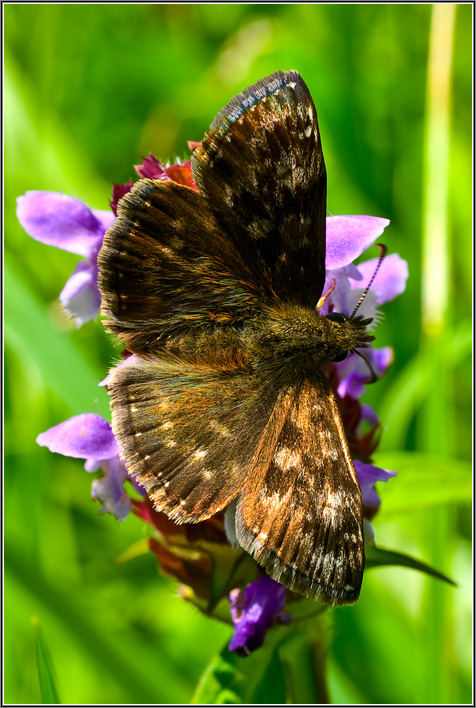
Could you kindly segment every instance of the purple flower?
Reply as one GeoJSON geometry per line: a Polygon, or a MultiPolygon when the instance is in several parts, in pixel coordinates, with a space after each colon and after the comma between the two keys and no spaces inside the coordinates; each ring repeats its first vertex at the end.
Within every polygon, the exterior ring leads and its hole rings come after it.
{"type": "Polygon", "coordinates": [[[381,349],[366,348],[363,353],[369,365],[360,357],[356,354],[350,354],[343,362],[334,363],[334,369],[337,375],[338,382],[337,391],[338,395],[342,398],[348,395],[355,399],[359,398],[364,392],[364,384],[369,381],[372,377],[370,366],[378,378],[380,378],[393,361],[393,351],[389,346],[381,349]]]}
{"type": "MultiPolygon", "coordinates": [[[[341,312],[345,315],[350,316],[363,291],[375,273],[378,257],[354,266],[353,261],[372,245],[390,222],[386,219],[364,216],[338,216],[326,218],[326,280],[324,292],[331,288],[333,278],[335,282],[335,288],[319,311],[323,316],[333,311],[341,312]]],[[[359,311],[364,317],[375,317],[377,305],[387,302],[403,292],[408,278],[408,264],[395,253],[385,258],[359,311]]]]}
{"type": "MultiPolygon", "coordinates": [[[[333,288],[318,312],[323,316],[335,311],[350,316],[373,275],[378,261],[378,257],[354,266],[353,261],[365,251],[382,233],[390,221],[378,217],[358,216],[337,216],[326,218],[326,279],[323,292],[327,292],[333,288]]],[[[344,361],[332,364],[337,378],[337,393],[342,398],[347,395],[357,399],[364,391],[364,384],[372,378],[371,367],[378,379],[383,374],[394,359],[391,348],[375,349],[369,347],[362,351],[370,366],[356,354],[350,354],[344,361]]],[[[395,253],[384,259],[367,295],[359,308],[358,314],[373,319],[373,325],[377,324],[380,318],[379,305],[392,299],[404,291],[408,274],[408,264],[395,253]]]]}
{"type": "MultiPolygon", "coordinates": [[[[104,471],[105,476],[94,480],[92,484],[92,496],[102,502],[101,513],[107,512],[116,516],[119,520],[123,520],[131,510],[132,506],[131,500],[124,489],[124,482],[128,479],[132,481],[123,462],[119,459],[119,450],[110,425],[107,421],[97,414],[90,413],[79,415],[69,419],[40,434],[37,438],[37,443],[42,446],[46,446],[51,451],[70,457],[86,459],[85,468],[88,472],[93,472],[100,468],[104,471]]],[[[144,492],[140,486],[133,483],[137,490],[144,495],[144,492]]]]}
{"type": "Polygon", "coordinates": [[[285,601],[286,588],[268,576],[262,576],[252,583],[247,585],[244,590],[235,589],[230,592],[229,597],[231,605],[230,609],[234,626],[234,632],[229,646],[229,650],[244,656],[248,655],[262,645],[266,631],[274,622],[287,625],[291,620],[290,614],[283,612],[285,601]]]}
{"type": "Polygon", "coordinates": [[[377,493],[373,487],[377,481],[386,482],[397,475],[396,472],[382,469],[371,464],[365,463],[359,460],[353,460],[362,494],[362,500],[363,506],[377,510],[381,502],[377,493]]]}
{"type": "Polygon", "coordinates": [[[17,199],[17,216],[25,231],[33,238],[43,243],[83,256],[87,259],[79,263],[60,294],[60,299],[68,314],[75,318],[78,327],[97,316],[100,306],[100,295],[97,283],[98,272],[97,257],[106,231],[114,222],[114,214],[109,211],[98,211],[92,210],[80,200],[59,193],[39,191],[30,191],[17,199]]]}
{"type": "MultiPolygon", "coordinates": [[[[408,263],[397,254],[391,254],[385,258],[372,284],[371,289],[375,294],[378,305],[387,302],[404,292],[409,273],[408,272],[408,263]]],[[[361,283],[351,282],[351,288],[357,288],[362,287],[362,283],[369,282],[374,273],[379,258],[376,258],[360,263],[357,268],[361,277],[361,283]]],[[[350,276],[352,280],[354,276],[350,276]]]]}
{"type": "Polygon", "coordinates": [[[332,216],[326,218],[326,270],[330,271],[342,268],[350,264],[374,243],[391,221],[386,218],[364,216],[332,216]]]}

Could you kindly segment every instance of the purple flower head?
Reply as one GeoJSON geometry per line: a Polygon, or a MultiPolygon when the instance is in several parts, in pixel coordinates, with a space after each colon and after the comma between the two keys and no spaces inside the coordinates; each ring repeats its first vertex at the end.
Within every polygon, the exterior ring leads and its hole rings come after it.
{"type": "Polygon", "coordinates": [[[287,625],[291,620],[290,614],[284,613],[286,587],[267,576],[262,576],[252,583],[247,585],[244,590],[235,589],[231,591],[229,598],[231,605],[230,611],[234,625],[234,632],[229,646],[229,650],[244,656],[248,655],[262,645],[266,631],[274,622],[287,625]]]}
{"type": "MultiPolygon", "coordinates": [[[[108,512],[116,516],[119,520],[123,520],[131,510],[132,506],[131,500],[124,489],[124,483],[129,477],[126,467],[119,457],[119,450],[110,425],[107,421],[97,414],[90,413],[79,415],[69,419],[40,434],[37,438],[37,443],[42,446],[46,446],[49,450],[66,456],[86,459],[85,468],[89,473],[101,468],[106,475],[92,482],[92,496],[102,502],[101,513],[108,512]]],[[[138,485],[134,485],[140,493],[145,493],[138,485]]]]}
{"type": "Polygon", "coordinates": [[[363,506],[375,510],[379,508],[381,502],[377,493],[373,487],[377,481],[386,482],[397,475],[396,472],[382,469],[371,464],[365,463],[359,460],[353,460],[362,494],[362,500],[363,506]]]}
{"type": "MultiPolygon", "coordinates": [[[[323,292],[331,291],[319,311],[322,316],[334,312],[339,312],[348,317],[352,314],[361,296],[371,279],[377,266],[378,258],[372,259],[356,266],[352,262],[372,245],[390,222],[386,219],[364,216],[338,216],[326,218],[326,279],[323,292]]],[[[369,365],[356,354],[351,354],[341,362],[332,364],[337,378],[337,393],[342,398],[347,395],[357,399],[364,391],[364,384],[372,378],[370,366],[378,379],[392,362],[393,356],[391,348],[375,349],[370,347],[361,351],[368,361],[369,365]]],[[[392,299],[404,291],[408,274],[407,263],[396,254],[392,254],[384,259],[367,295],[357,311],[360,316],[373,318],[373,326],[380,320],[379,305],[392,299]]]]}
{"type": "Polygon", "coordinates": [[[59,193],[40,191],[30,191],[17,199],[17,216],[25,231],[33,238],[43,243],[83,256],[86,260],[79,263],[60,294],[60,299],[66,311],[75,319],[78,327],[97,316],[100,305],[100,295],[97,283],[98,273],[97,256],[102,244],[104,233],[114,223],[114,214],[108,211],[98,211],[92,210],[80,200],[59,193]]]}

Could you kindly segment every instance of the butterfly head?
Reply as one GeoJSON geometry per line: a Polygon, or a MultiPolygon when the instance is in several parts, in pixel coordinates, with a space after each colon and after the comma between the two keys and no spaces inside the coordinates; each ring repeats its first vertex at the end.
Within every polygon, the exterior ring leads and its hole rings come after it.
{"type": "Polygon", "coordinates": [[[333,312],[322,318],[331,324],[329,333],[334,335],[329,337],[331,345],[331,350],[328,354],[328,360],[335,362],[343,361],[348,355],[357,349],[367,347],[369,343],[374,340],[374,336],[369,334],[367,328],[372,322],[372,318],[356,317],[348,317],[342,313],[337,312],[333,312]]]}

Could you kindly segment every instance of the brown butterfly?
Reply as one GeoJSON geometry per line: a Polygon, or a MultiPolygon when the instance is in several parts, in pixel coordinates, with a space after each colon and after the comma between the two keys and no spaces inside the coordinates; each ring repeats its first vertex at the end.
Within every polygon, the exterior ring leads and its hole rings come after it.
{"type": "Polygon", "coordinates": [[[113,428],[129,471],[145,486],[156,507],[178,522],[200,522],[232,504],[238,541],[275,580],[302,594],[335,605],[354,603],[360,592],[364,562],[361,494],[333,391],[321,368],[326,361],[338,360],[373,339],[365,330],[371,320],[340,315],[320,316],[316,307],[325,281],[326,175],[315,107],[306,84],[296,71],[274,73],[237,95],[217,116],[192,158],[192,174],[199,191],[168,181],[140,180],[120,202],[116,222],[106,235],[99,259],[103,311],[109,330],[120,337],[132,355],[110,373],[108,388],[112,402],[113,428]]]}

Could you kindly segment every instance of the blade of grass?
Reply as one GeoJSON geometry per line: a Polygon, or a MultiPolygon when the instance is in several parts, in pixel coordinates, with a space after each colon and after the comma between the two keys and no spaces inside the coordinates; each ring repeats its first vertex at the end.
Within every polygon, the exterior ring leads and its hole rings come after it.
{"type": "Polygon", "coordinates": [[[39,620],[36,616],[31,618],[35,634],[36,648],[37,666],[39,679],[41,696],[43,704],[57,704],[61,703],[56,686],[54,675],[54,669],[50,653],[41,629],[39,620]]]}
{"type": "MultiPolygon", "coordinates": [[[[436,454],[451,455],[447,434],[448,422],[452,416],[449,392],[449,366],[442,353],[449,312],[449,268],[448,205],[451,87],[453,44],[456,4],[433,4],[432,12],[427,80],[426,124],[423,186],[424,194],[423,217],[424,229],[422,274],[422,351],[427,358],[433,357],[433,377],[419,420],[420,449],[436,454]]],[[[449,610],[448,591],[442,583],[428,583],[426,589],[425,616],[430,618],[431,639],[426,657],[428,702],[451,702],[449,687],[450,679],[448,663],[445,659],[445,647],[454,642],[454,633],[449,610]]],[[[428,512],[427,531],[431,565],[441,565],[441,559],[449,558],[449,511],[445,507],[428,512]]]]}

